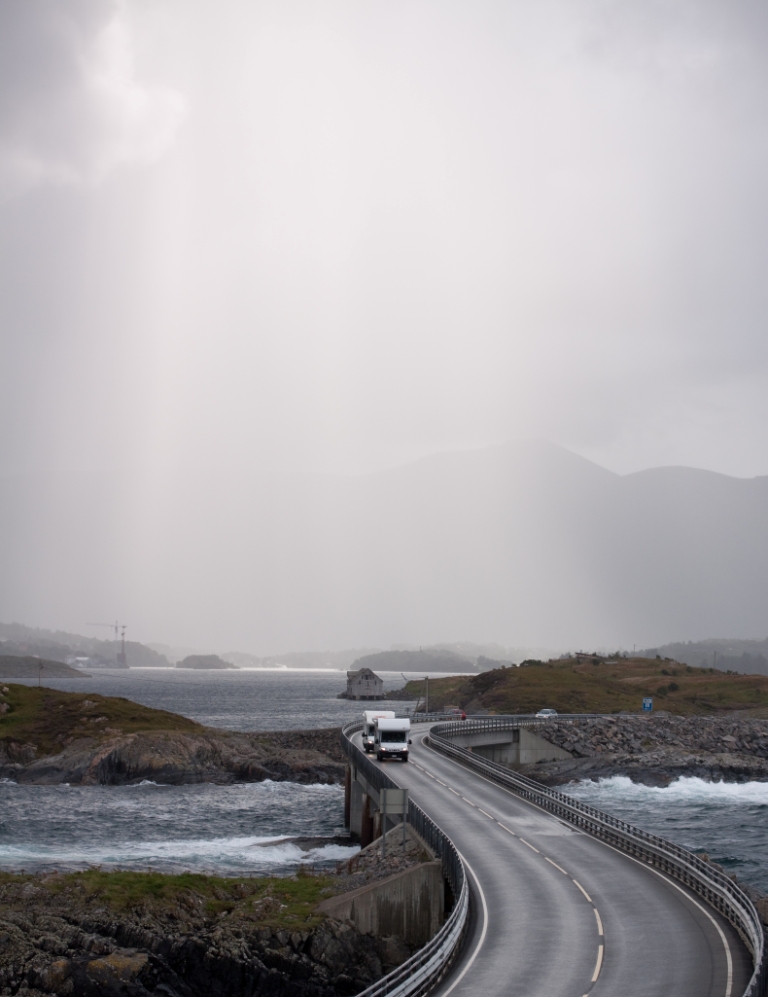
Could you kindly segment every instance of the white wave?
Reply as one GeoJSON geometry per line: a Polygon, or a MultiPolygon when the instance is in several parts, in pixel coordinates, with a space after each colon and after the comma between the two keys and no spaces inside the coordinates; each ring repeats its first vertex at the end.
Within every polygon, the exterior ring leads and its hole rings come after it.
{"type": "Polygon", "coordinates": [[[722,781],[710,782],[698,777],[679,777],[665,787],[653,787],[634,782],[626,776],[613,776],[601,779],[597,782],[583,781],[566,790],[578,798],[597,802],[597,798],[607,801],[613,800],[630,803],[674,804],[679,803],[721,805],[768,805],[768,782],[757,782],[736,783],[722,781]]]}
{"type": "Polygon", "coordinates": [[[110,845],[98,845],[85,851],[53,846],[13,844],[0,846],[0,865],[18,867],[43,863],[82,867],[93,866],[111,867],[126,866],[181,866],[185,868],[224,871],[230,870],[261,872],[278,871],[304,863],[324,864],[347,859],[359,851],[358,847],[330,843],[305,851],[292,839],[281,837],[252,837],[121,842],[110,845]]]}

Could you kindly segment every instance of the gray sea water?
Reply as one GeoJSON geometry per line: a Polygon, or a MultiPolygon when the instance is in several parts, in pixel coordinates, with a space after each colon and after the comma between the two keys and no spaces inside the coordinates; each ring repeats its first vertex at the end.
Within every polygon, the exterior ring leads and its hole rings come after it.
{"type": "MultiPolygon", "coordinates": [[[[0,868],[80,868],[88,866],[175,870],[184,869],[232,874],[289,873],[304,861],[322,868],[354,853],[355,847],[338,841],[314,842],[302,839],[343,837],[343,789],[268,782],[235,786],[34,787],[0,783],[0,868]]],[[[168,668],[96,671],[90,679],[48,681],[55,688],[124,696],[144,704],[181,713],[207,725],[238,730],[268,730],[336,726],[359,717],[365,705],[335,698],[345,686],[344,672],[263,670],[192,673],[168,668]]],[[[662,789],[637,785],[622,776],[596,782],[584,782],[562,787],[571,795],[695,851],[704,851],[740,878],[768,892],[768,783],[707,783],[699,779],[681,779],[662,789]]],[[[403,676],[385,673],[385,689],[402,687],[403,676]]],[[[402,709],[407,703],[384,703],[380,706],[402,709]]]]}

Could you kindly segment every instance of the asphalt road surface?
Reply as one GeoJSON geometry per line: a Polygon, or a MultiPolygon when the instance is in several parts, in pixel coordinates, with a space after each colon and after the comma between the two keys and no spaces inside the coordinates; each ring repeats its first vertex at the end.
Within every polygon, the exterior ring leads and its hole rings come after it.
{"type": "Polygon", "coordinates": [[[422,741],[427,727],[414,728],[410,762],[379,762],[398,785],[409,788],[412,799],[451,837],[470,870],[472,924],[460,958],[435,992],[436,997],[584,997],[741,997],[752,973],[751,957],[733,928],[712,909],[680,884],[564,823],[499,786],[428,748],[422,741]]]}

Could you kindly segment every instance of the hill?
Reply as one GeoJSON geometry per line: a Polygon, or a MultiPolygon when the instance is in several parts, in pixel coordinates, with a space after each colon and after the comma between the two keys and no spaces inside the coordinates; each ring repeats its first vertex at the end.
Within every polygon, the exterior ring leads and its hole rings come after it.
{"type": "Polygon", "coordinates": [[[54,677],[59,678],[89,678],[90,676],[83,671],[69,666],[60,662],[29,656],[22,657],[9,655],[0,655],[0,679],[46,679],[54,677]]]}
{"type": "Polygon", "coordinates": [[[175,668],[203,670],[237,670],[238,666],[226,661],[214,654],[202,655],[189,655],[177,663],[175,668]]]}
{"type": "MultiPolygon", "coordinates": [[[[85,667],[118,667],[116,660],[118,646],[116,641],[89,637],[80,634],[29,627],[18,623],[0,623],[0,656],[35,656],[66,663],[77,657],[88,659],[85,667]]],[[[126,640],[126,656],[129,667],[169,666],[169,662],[165,657],[143,644],[126,640]]]]}
{"type": "Polygon", "coordinates": [[[165,784],[254,782],[264,780],[327,783],[343,781],[344,763],[337,729],[242,733],[207,728],[185,717],[120,698],[88,693],[61,692],[42,686],[0,685],[0,777],[23,783],[44,784],[134,784],[146,779],[165,784]]]}
{"type": "Polygon", "coordinates": [[[450,651],[438,649],[422,649],[418,650],[402,650],[378,652],[360,657],[351,666],[352,671],[366,666],[374,671],[445,672],[471,673],[478,670],[475,662],[450,651]]]}
{"type": "MultiPolygon", "coordinates": [[[[596,656],[592,659],[573,658],[524,663],[519,667],[495,669],[475,676],[438,679],[430,682],[430,710],[458,706],[469,712],[488,711],[494,713],[534,713],[544,707],[554,708],[560,713],[597,713],[640,712],[643,698],[649,696],[654,699],[654,709],[681,715],[712,714],[735,710],[750,711],[757,715],[768,710],[768,678],[754,675],[727,675],[712,669],[700,669],[671,660],[596,656]]],[[[415,698],[422,689],[418,682],[410,682],[405,687],[415,698]]]]}
{"type": "Polygon", "coordinates": [[[662,655],[672,657],[679,661],[699,667],[713,667],[722,671],[732,671],[740,673],[768,675],[768,639],[760,640],[747,640],[714,638],[706,640],[670,643],[642,652],[648,656],[662,655]]]}

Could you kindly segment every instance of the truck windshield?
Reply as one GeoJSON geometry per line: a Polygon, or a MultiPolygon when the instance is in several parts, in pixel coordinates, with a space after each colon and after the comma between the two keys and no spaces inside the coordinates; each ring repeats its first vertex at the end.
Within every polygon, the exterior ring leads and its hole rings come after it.
{"type": "Polygon", "coordinates": [[[385,731],[387,730],[381,732],[381,742],[404,742],[406,738],[405,732],[401,731],[385,731]]]}

